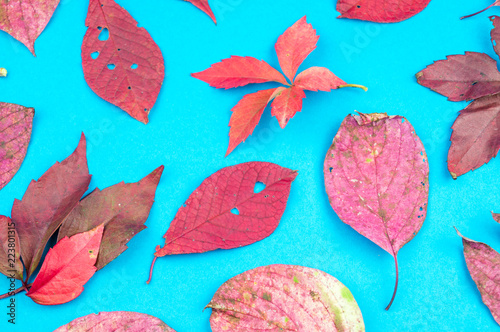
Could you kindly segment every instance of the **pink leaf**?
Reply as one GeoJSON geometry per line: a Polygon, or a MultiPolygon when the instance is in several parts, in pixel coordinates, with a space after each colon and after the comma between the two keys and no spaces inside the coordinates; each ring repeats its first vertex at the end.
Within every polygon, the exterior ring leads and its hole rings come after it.
{"type": "Polygon", "coordinates": [[[23,280],[23,266],[20,257],[20,242],[16,231],[14,222],[8,217],[0,215],[0,273],[2,273],[10,278],[14,278],[19,280],[23,280]]]}
{"type": "Polygon", "coordinates": [[[201,10],[209,16],[210,16],[214,23],[217,24],[217,22],[213,12],[212,11],[208,2],[208,0],[185,0],[183,1],[188,1],[201,10]]]}
{"type": "Polygon", "coordinates": [[[274,100],[272,104],[271,114],[277,118],[281,128],[285,128],[286,125],[291,118],[295,116],[296,113],[301,111],[302,107],[302,99],[306,97],[304,92],[300,87],[293,86],[289,88],[284,88],[280,87],[274,100]]]}
{"type": "Polygon", "coordinates": [[[431,0],[349,0],[338,0],[336,10],[342,14],[338,18],[356,19],[382,23],[393,23],[405,20],[417,14],[427,7],[430,1],[431,0]]]}
{"type": "Polygon", "coordinates": [[[304,90],[317,91],[331,91],[332,89],[336,89],[343,85],[346,85],[346,83],[335,75],[329,69],[321,67],[312,67],[305,70],[298,75],[295,80],[294,83],[295,86],[304,90]]]}

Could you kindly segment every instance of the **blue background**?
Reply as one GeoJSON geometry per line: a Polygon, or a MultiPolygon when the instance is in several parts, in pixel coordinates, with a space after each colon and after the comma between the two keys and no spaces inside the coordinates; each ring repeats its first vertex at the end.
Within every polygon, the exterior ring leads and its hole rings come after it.
{"type": "MultiPolygon", "coordinates": [[[[38,306],[23,294],[16,295],[17,315],[15,328],[7,324],[6,307],[0,303],[0,330],[50,331],[80,316],[101,311],[127,310],[147,313],[158,317],[178,331],[208,332],[210,311],[203,309],[220,285],[230,278],[249,269],[273,263],[298,264],[323,270],[339,279],[352,291],[362,311],[368,331],[482,331],[498,328],[469,275],[463,258],[461,241],[453,229],[454,224],[464,235],[500,250],[500,227],[490,216],[490,210],[500,211],[500,160],[494,160],[485,166],[454,181],[447,171],[446,160],[452,123],[466,102],[455,103],[417,84],[413,75],[435,60],[467,51],[485,52],[497,59],[491,45],[489,15],[500,14],[499,7],[462,22],[459,17],[486,7],[492,0],[433,0],[422,13],[402,23],[386,25],[336,18],[335,1],[245,0],[210,0],[218,21],[217,26],[202,12],[184,1],[118,1],[152,36],[162,50],[166,63],[166,78],[147,127],[93,93],[83,78],[80,53],[88,1],[62,1],[46,29],[36,43],[36,58],[21,44],[4,33],[0,33],[0,66],[9,69],[9,76],[0,80],[0,100],[35,107],[36,112],[31,143],[24,164],[10,184],[0,191],[0,213],[9,215],[14,198],[21,198],[31,179],[37,179],[52,165],[68,156],[76,146],[82,130],[87,135],[89,168],[93,175],[91,186],[103,188],[122,181],[135,182],[163,163],[165,169],[146,228],[129,243],[129,250],[99,272],[87,283],[81,296],[66,305],[38,306]],[[430,198],[427,218],[419,234],[399,252],[400,282],[398,294],[390,312],[384,310],[392,294],[395,274],[392,257],[339,220],[328,203],[323,180],[323,159],[343,118],[354,110],[404,115],[412,123],[427,149],[430,168],[430,198]],[[162,237],[178,209],[193,190],[207,177],[222,167],[255,160],[273,162],[299,171],[280,225],[270,237],[253,245],[233,250],[167,257],[158,260],[152,284],[145,285],[155,246],[163,243],[162,237]],[[250,139],[225,158],[230,110],[244,94],[275,85],[252,86],[229,90],[217,90],[189,75],[232,55],[253,56],[278,66],[273,44],[281,33],[305,14],[320,36],[317,48],[306,60],[301,70],[313,65],[328,67],[346,82],[366,85],[370,90],[346,89],[325,93],[308,92],[302,109],[283,131],[267,111],[250,139]]],[[[0,294],[7,291],[8,281],[0,277],[0,294]]]]}

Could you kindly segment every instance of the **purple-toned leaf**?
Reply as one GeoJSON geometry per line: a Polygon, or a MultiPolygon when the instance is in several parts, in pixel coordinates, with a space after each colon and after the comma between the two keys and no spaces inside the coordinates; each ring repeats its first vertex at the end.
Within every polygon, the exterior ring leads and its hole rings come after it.
{"type": "Polygon", "coordinates": [[[14,278],[19,280],[23,280],[23,266],[20,257],[20,245],[16,230],[15,229],[15,225],[10,218],[0,215],[0,272],[10,278],[14,278]]]}

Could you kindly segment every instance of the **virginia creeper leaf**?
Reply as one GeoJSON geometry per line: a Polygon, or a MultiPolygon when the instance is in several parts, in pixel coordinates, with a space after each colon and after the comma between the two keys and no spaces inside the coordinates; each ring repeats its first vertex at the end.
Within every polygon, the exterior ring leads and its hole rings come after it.
{"type": "Polygon", "coordinates": [[[0,102],[0,190],[12,179],[19,169],[25,157],[31,137],[33,117],[34,117],[34,109],[18,105],[0,102]]]}
{"type": "Polygon", "coordinates": [[[342,86],[347,84],[342,80],[332,73],[329,69],[321,67],[310,67],[299,74],[296,78],[294,83],[296,87],[304,90],[317,91],[331,91],[332,89],[336,89],[342,86]]]}
{"type": "Polygon", "coordinates": [[[393,297],[387,309],[391,306],[397,289],[398,276],[397,255],[399,250],[414,237],[421,227],[425,218],[428,199],[428,182],[429,168],[424,148],[413,127],[406,119],[400,116],[388,116],[384,113],[349,115],[344,120],[327,154],[324,165],[325,186],[331,205],[341,220],[375,243],[394,257],[396,265],[396,285],[393,297]]]}
{"type": "Polygon", "coordinates": [[[210,16],[214,23],[217,24],[217,22],[213,12],[212,11],[208,2],[208,0],[185,0],[183,1],[188,1],[201,10],[209,16],[210,16]]]}
{"type": "Polygon", "coordinates": [[[436,62],[417,74],[418,83],[433,90],[447,97],[451,101],[459,101],[475,99],[500,92],[500,74],[498,70],[496,61],[487,55],[482,53],[472,52],[466,52],[465,55],[449,55],[446,60],[441,60],[436,62]]]}
{"type": "Polygon", "coordinates": [[[473,14],[468,15],[463,17],[460,18],[463,19],[471,17],[483,12],[490,8],[494,6],[500,6],[500,0],[496,0],[495,2],[482,10],[479,11],[473,14]]]}
{"type": "Polygon", "coordinates": [[[302,107],[302,99],[306,97],[304,92],[300,87],[293,86],[289,88],[285,88],[279,87],[280,91],[274,99],[272,105],[271,114],[277,118],[281,128],[285,128],[286,125],[291,118],[295,116],[296,113],[301,111],[302,107]]]}
{"type": "Polygon", "coordinates": [[[201,72],[192,74],[192,76],[209,84],[213,87],[226,89],[243,86],[252,83],[278,82],[286,85],[288,84],[284,76],[264,61],[251,57],[230,56],[232,57],[225,59],[218,63],[211,65],[211,67],[201,72]]]}
{"type": "Polygon", "coordinates": [[[101,312],[98,314],[92,314],[78,318],[63,326],[62,326],[53,332],[86,332],[90,331],[107,332],[123,331],[132,332],[141,332],[145,331],[154,332],[175,332],[158,318],[146,314],[134,312],[118,311],[113,312],[101,312]]]}
{"type": "Polygon", "coordinates": [[[104,227],[101,225],[89,231],[75,235],[70,238],[66,237],[62,239],[52,248],[48,251],[39,273],[35,279],[32,286],[27,294],[35,303],[46,305],[54,305],[68,302],[79,296],[83,290],[83,286],[94,274],[96,270],[95,264],[96,262],[104,227]]]}
{"type": "Polygon", "coordinates": [[[500,214],[494,213],[492,213],[492,215],[495,221],[499,223],[500,223],[500,214]]]}
{"type": "Polygon", "coordinates": [[[393,23],[405,20],[417,14],[427,7],[430,1],[431,0],[410,0],[406,1],[400,0],[338,0],[336,10],[342,14],[338,18],[356,19],[381,23],[393,23]]]}
{"type": "Polygon", "coordinates": [[[347,287],[332,276],[322,271],[306,267],[289,265],[270,265],[249,270],[229,280],[220,287],[207,307],[212,309],[210,323],[213,332],[232,331],[236,332],[257,331],[305,331],[316,332],[349,331],[365,331],[364,324],[361,312],[353,296],[347,287]]]}
{"type": "Polygon", "coordinates": [[[59,231],[58,239],[71,236],[89,230],[102,224],[104,229],[96,266],[99,270],[117,257],[127,249],[127,244],[131,238],[147,227],[144,224],[147,219],[154,200],[156,189],[164,168],[162,165],[137,183],[126,184],[122,182],[101,191],[97,188],[80,202],[64,220],[59,231]]]}
{"type": "Polygon", "coordinates": [[[249,162],[221,169],[206,179],[190,196],[177,213],[164,237],[165,241],[164,247],[156,246],[155,258],[169,255],[193,253],[201,253],[218,249],[231,249],[251,244],[261,240],[272,234],[278,225],[285,210],[292,183],[298,172],[271,163],[263,162],[249,162]],[[263,183],[266,187],[261,191],[254,194],[254,188],[257,182],[263,183]]]}
{"type": "Polygon", "coordinates": [[[478,289],[481,294],[483,303],[488,307],[494,318],[497,323],[500,324],[500,254],[486,244],[468,239],[457,231],[458,235],[462,237],[462,241],[464,248],[464,255],[468,270],[478,289]]]}
{"type": "Polygon", "coordinates": [[[26,46],[34,56],[35,55],[34,44],[36,40],[45,28],[52,16],[59,3],[59,0],[5,0],[0,2],[0,29],[6,32],[26,46]]]}
{"type": "Polygon", "coordinates": [[[89,174],[87,165],[85,136],[82,134],[80,142],[74,153],[60,163],[57,163],[47,170],[38,181],[31,182],[21,201],[15,200],[12,208],[11,217],[14,222],[20,240],[21,254],[27,273],[27,279],[32,274],[38,265],[44,249],[49,239],[65,218],[76,205],[88,188],[91,176],[89,174]]]}
{"type": "Polygon", "coordinates": [[[11,219],[5,216],[0,215],[0,245],[1,243],[0,252],[0,272],[10,278],[14,278],[19,280],[23,280],[23,266],[20,257],[20,244],[18,236],[15,230],[15,226],[11,219]]]}
{"type": "Polygon", "coordinates": [[[498,152],[500,148],[500,95],[484,97],[474,101],[461,111],[452,127],[451,144],[448,155],[448,168],[450,173],[454,179],[472,170],[475,170],[491,160],[498,152]]]}
{"type": "Polygon", "coordinates": [[[164,62],[162,54],[159,48],[145,29],[138,27],[138,23],[132,18],[128,12],[112,0],[90,0],[86,22],[88,29],[85,35],[82,46],[82,62],[85,79],[92,90],[103,99],[119,107],[136,119],[144,123],[148,123],[148,115],[155,103],[164,79],[164,62]],[[105,36],[107,31],[110,36],[105,36]]]}

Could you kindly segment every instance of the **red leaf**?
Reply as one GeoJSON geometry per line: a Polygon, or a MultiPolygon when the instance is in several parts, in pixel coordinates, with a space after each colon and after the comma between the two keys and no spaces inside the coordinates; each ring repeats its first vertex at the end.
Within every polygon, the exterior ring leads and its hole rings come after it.
{"type": "Polygon", "coordinates": [[[101,225],[87,232],[78,234],[70,238],[66,237],[62,239],[52,248],[48,252],[39,273],[27,294],[35,303],[46,305],[55,305],[69,302],[79,296],[83,290],[83,286],[94,274],[96,270],[95,264],[96,262],[104,227],[101,225]]]}
{"type": "Polygon", "coordinates": [[[289,85],[283,75],[264,61],[260,61],[252,57],[246,57],[232,56],[231,58],[225,59],[218,63],[214,64],[209,68],[201,72],[192,74],[192,76],[209,84],[213,87],[227,89],[246,85],[252,83],[276,82],[289,85]]]}
{"type": "Polygon", "coordinates": [[[15,225],[10,218],[0,215],[0,272],[10,278],[14,278],[19,280],[23,280],[23,266],[20,257],[20,244],[18,236],[15,230],[15,225]]]}
{"type": "Polygon", "coordinates": [[[63,161],[54,165],[37,181],[31,182],[21,201],[15,200],[12,209],[12,219],[15,223],[21,246],[21,255],[29,277],[37,267],[44,249],[49,239],[65,218],[75,206],[88,188],[91,176],[89,176],[86,155],[86,143],[83,133],[80,142],[74,153],[63,161]]]}
{"type": "Polygon", "coordinates": [[[284,32],[278,39],[275,48],[281,68],[290,81],[293,81],[299,67],[308,55],[316,48],[316,44],[319,38],[316,33],[311,24],[307,24],[306,15],[298,21],[284,32]]]}
{"type": "Polygon", "coordinates": [[[157,246],[155,256],[160,257],[167,255],[194,253],[201,253],[218,249],[231,249],[251,244],[267,237],[274,232],[285,209],[292,182],[297,176],[297,172],[272,163],[262,162],[249,162],[221,169],[206,179],[191,195],[178,211],[167,232],[164,236],[166,244],[161,248],[157,246]],[[262,182],[266,187],[260,192],[254,194],[254,188],[257,182],[262,182]]]}
{"type": "Polygon", "coordinates": [[[34,117],[34,109],[25,107],[18,105],[0,102],[0,190],[12,179],[19,169],[25,157],[31,137],[33,117],[34,117]]]}
{"type": "Polygon", "coordinates": [[[304,90],[317,91],[331,91],[332,89],[336,89],[342,86],[347,84],[342,80],[332,73],[329,69],[321,67],[312,67],[305,70],[298,75],[295,80],[294,84],[295,86],[304,90]]]}
{"type": "Polygon", "coordinates": [[[295,116],[296,113],[301,111],[302,107],[302,99],[306,97],[304,92],[300,87],[293,86],[289,88],[278,88],[277,95],[274,99],[272,105],[271,114],[277,118],[281,128],[285,128],[286,125],[291,118],[295,116]]]}
{"type": "Polygon", "coordinates": [[[275,88],[273,89],[263,90],[246,95],[232,110],[233,113],[229,123],[230,128],[229,137],[229,145],[226,154],[227,157],[239,144],[245,141],[247,137],[251,135],[254,129],[258,123],[268,103],[273,98],[274,92],[281,88],[275,88]]]}
{"type": "Polygon", "coordinates": [[[495,2],[482,10],[481,10],[477,12],[476,13],[461,17],[461,19],[463,19],[471,17],[483,12],[490,8],[494,6],[500,6],[500,0],[496,0],[495,2]]]}
{"type": "Polygon", "coordinates": [[[215,17],[212,11],[208,2],[208,0],[183,0],[191,3],[198,8],[211,17],[214,23],[217,24],[216,18],[215,17]]]}
{"type": "Polygon", "coordinates": [[[448,168],[451,174],[454,179],[472,170],[475,170],[491,160],[497,154],[500,147],[500,96],[496,95],[489,97],[484,97],[473,102],[464,109],[460,113],[452,127],[453,131],[451,138],[451,144],[448,156],[448,168]]]}
{"type": "Polygon", "coordinates": [[[496,222],[500,223],[500,214],[492,213],[492,215],[494,219],[496,222]]]}
{"type": "Polygon", "coordinates": [[[0,2],[0,29],[8,33],[13,37],[22,43],[35,55],[34,45],[35,41],[43,31],[51,18],[60,1],[58,0],[10,0],[0,2]]]}
{"type": "Polygon", "coordinates": [[[417,74],[418,83],[448,97],[450,101],[459,101],[475,99],[500,92],[500,74],[498,71],[496,61],[484,53],[466,52],[465,55],[449,55],[446,60],[441,60],[436,62],[417,74]]]}
{"type": "Polygon", "coordinates": [[[396,294],[398,278],[397,255],[399,250],[414,237],[421,227],[426,216],[428,197],[428,182],[429,168],[424,148],[413,127],[405,118],[398,116],[388,116],[384,112],[357,116],[346,116],[327,154],[324,165],[325,185],[331,205],[341,220],[375,243],[394,257],[396,265],[396,287],[389,308],[396,294]]]}
{"type": "Polygon", "coordinates": [[[136,119],[144,123],[148,123],[148,114],[155,103],[164,79],[164,61],[160,50],[146,30],[137,26],[137,22],[130,16],[128,12],[111,0],[90,0],[86,22],[88,29],[82,44],[82,62],[85,79],[93,91],[103,99],[119,107],[136,119]],[[98,39],[105,29],[109,31],[109,37],[106,41],[98,39]],[[94,60],[92,55],[97,56],[94,60]]]}
{"type": "Polygon", "coordinates": [[[144,224],[147,219],[154,200],[156,189],[161,177],[164,167],[161,166],[137,183],[126,184],[122,182],[101,191],[97,188],[80,202],[65,219],[59,231],[58,239],[87,231],[102,224],[104,229],[96,267],[100,269],[116,258],[127,249],[127,244],[131,238],[147,227],[144,224]]]}
{"type": "Polygon", "coordinates": [[[393,23],[405,20],[417,14],[427,7],[430,1],[431,0],[409,0],[407,1],[399,0],[338,0],[336,10],[342,14],[338,18],[356,19],[382,23],[393,23]]]}
{"type": "Polygon", "coordinates": [[[493,46],[494,49],[497,55],[500,56],[500,44],[499,46],[500,40],[500,17],[496,16],[491,16],[490,19],[494,26],[490,33],[491,39],[493,46]]]}

